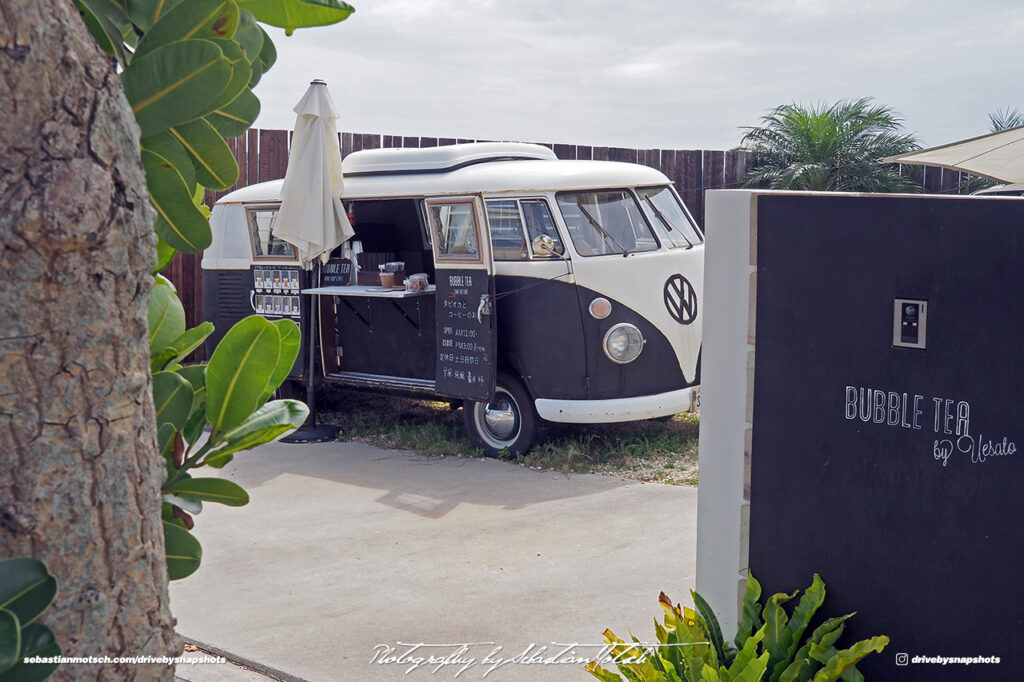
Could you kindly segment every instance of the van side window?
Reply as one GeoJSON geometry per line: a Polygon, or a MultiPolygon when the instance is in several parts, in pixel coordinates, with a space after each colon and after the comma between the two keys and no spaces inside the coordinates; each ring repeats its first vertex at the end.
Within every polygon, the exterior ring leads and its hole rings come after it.
{"type": "Polygon", "coordinates": [[[554,243],[556,253],[561,255],[564,251],[547,204],[543,199],[512,200],[493,200],[486,203],[491,238],[493,258],[497,261],[510,261],[529,260],[531,253],[530,245],[537,236],[548,235],[554,243]]]}
{"type": "Polygon", "coordinates": [[[670,248],[689,248],[702,242],[702,237],[686,213],[680,201],[668,186],[648,188],[638,188],[637,192],[644,210],[662,242],[670,248]]]}
{"type": "Polygon", "coordinates": [[[492,247],[492,256],[495,261],[511,261],[526,260],[528,254],[519,207],[519,202],[515,200],[486,201],[486,209],[492,247]]]}
{"type": "Polygon", "coordinates": [[[480,262],[481,257],[478,244],[477,227],[474,212],[474,204],[470,199],[428,205],[428,218],[436,255],[439,260],[464,260],[480,262]]]}
{"type": "Polygon", "coordinates": [[[542,199],[521,200],[522,211],[531,245],[536,237],[543,235],[549,236],[554,241],[554,252],[559,255],[563,254],[564,250],[547,203],[542,199]]]}
{"type": "Polygon", "coordinates": [[[278,207],[252,207],[246,209],[246,220],[254,257],[258,259],[293,259],[297,258],[294,246],[278,238],[271,233],[278,214],[278,207]]]}
{"type": "Polygon", "coordinates": [[[563,192],[556,195],[557,201],[575,248],[583,256],[618,254],[657,250],[659,246],[655,236],[640,210],[634,197],[628,190],[599,190],[583,192],[563,192]]]}

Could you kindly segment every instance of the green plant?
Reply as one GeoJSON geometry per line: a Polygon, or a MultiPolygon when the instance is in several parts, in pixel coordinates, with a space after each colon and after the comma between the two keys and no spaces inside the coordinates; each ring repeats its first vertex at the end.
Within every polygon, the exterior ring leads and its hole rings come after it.
{"type": "Polygon", "coordinates": [[[58,583],[44,562],[33,558],[15,558],[0,561],[0,682],[33,682],[48,678],[58,667],[58,663],[26,663],[25,659],[31,657],[58,657],[62,653],[50,628],[34,622],[52,603],[58,591],[58,583]]]}
{"type": "Polygon", "coordinates": [[[164,268],[176,250],[192,253],[201,251],[211,244],[211,232],[201,205],[203,187],[219,191],[234,185],[238,178],[238,165],[225,139],[243,134],[259,115],[260,102],[251,90],[276,60],[276,47],[258,22],[285,28],[289,36],[296,27],[319,26],[342,21],[355,10],[341,0],[94,0],[74,0],[83,20],[101,48],[116,58],[121,68],[121,81],[141,131],[141,158],[152,203],[157,210],[158,270],[164,268]]]}
{"type": "Polygon", "coordinates": [[[753,153],[755,166],[743,180],[743,186],[797,190],[881,192],[921,192],[921,186],[899,175],[895,166],[877,164],[879,159],[914,150],[919,147],[913,136],[901,132],[902,122],[888,107],[871,106],[869,97],[856,100],[841,100],[831,105],[804,106],[794,103],[777,107],[763,117],[761,126],[748,128],[741,141],[742,148],[753,153]]]}
{"type": "Polygon", "coordinates": [[[194,525],[192,515],[201,512],[203,501],[235,506],[248,504],[248,493],[236,483],[221,478],[193,478],[189,471],[204,466],[222,468],[237,453],[277,439],[301,425],[309,414],[307,406],[295,400],[268,400],[288,375],[299,353],[300,339],[298,326],[288,318],[272,322],[254,314],[240,321],[226,333],[207,364],[184,366],[178,364],[213,331],[213,325],[207,322],[185,331],[184,310],[169,281],[158,276],[149,304],[149,331],[153,378],[153,393],[160,451],[166,462],[167,476],[162,488],[164,529],[169,580],[184,578],[198,568],[201,558],[201,545],[190,532],[194,525]],[[201,438],[208,427],[210,432],[206,439],[201,438]]]}
{"type": "MultiPolygon", "coordinates": [[[[338,0],[74,0],[84,22],[102,49],[117,58],[125,94],[141,131],[140,157],[152,205],[156,208],[157,262],[154,275],[168,264],[176,251],[196,253],[210,245],[209,211],[201,204],[205,189],[222,190],[236,184],[240,169],[225,139],[243,134],[257,118],[261,104],[251,90],[276,60],[276,48],[259,22],[284,28],[289,36],[298,27],[329,25],[345,19],[355,10],[338,0]]],[[[248,496],[239,485],[219,478],[192,478],[189,470],[206,465],[222,468],[236,452],[276,439],[301,425],[309,411],[296,401],[266,401],[289,373],[299,348],[299,329],[287,319],[275,323],[253,316],[239,322],[225,335],[206,366],[182,367],[180,363],[214,331],[209,322],[185,331],[184,311],[170,283],[157,275],[149,300],[149,335],[159,450],[168,463],[162,510],[169,579],[181,579],[199,568],[201,545],[189,532],[204,500],[236,506],[247,504],[248,496]],[[200,440],[206,426],[212,429],[207,441],[200,440]]]]}
{"type": "Polygon", "coordinates": [[[790,613],[782,606],[799,594],[775,593],[760,606],[761,586],[752,575],[748,577],[739,627],[733,645],[724,640],[721,629],[712,609],[700,595],[691,591],[696,610],[674,605],[663,592],[658,599],[665,613],[664,626],[655,621],[657,646],[646,646],[634,637],[630,645],[606,629],[604,637],[621,676],[591,661],[586,667],[587,671],[604,682],[724,682],[799,682],[864,681],[856,667],[857,662],[872,652],[880,652],[888,643],[888,636],[876,636],[839,651],[835,646],[852,614],[826,620],[805,638],[805,633],[825,597],[825,582],[815,573],[812,583],[790,613]]]}

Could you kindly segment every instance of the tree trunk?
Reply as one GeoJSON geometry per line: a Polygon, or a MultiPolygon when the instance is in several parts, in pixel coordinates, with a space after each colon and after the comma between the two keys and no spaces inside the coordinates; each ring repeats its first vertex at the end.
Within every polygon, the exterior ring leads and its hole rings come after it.
{"type": "MultiPolygon", "coordinates": [[[[150,383],[146,316],[155,248],[150,207],[138,152],[138,131],[111,58],[101,53],[69,0],[1,0],[0,9],[0,511],[0,557],[33,556],[46,561],[61,586],[58,599],[41,621],[53,628],[65,656],[174,656],[181,650],[169,609],[159,504],[163,465],[157,453],[150,383]]],[[[173,680],[170,665],[63,665],[54,679],[173,680]]]]}

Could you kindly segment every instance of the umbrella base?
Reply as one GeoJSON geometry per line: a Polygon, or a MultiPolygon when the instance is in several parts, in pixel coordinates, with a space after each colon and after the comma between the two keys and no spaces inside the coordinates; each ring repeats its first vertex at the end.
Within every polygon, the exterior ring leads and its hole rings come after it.
{"type": "Polygon", "coordinates": [[[333,441],[337,439],[340,427],[328,425],[304,425],[286,437],[282,438],[280,442],[289,443],[313,443],[333,441]]]}

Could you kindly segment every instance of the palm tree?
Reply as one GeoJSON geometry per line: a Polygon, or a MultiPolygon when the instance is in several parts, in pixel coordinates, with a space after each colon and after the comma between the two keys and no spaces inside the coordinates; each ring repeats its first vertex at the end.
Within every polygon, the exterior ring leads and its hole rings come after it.
{"type": "Polygon", "coordinates": [[[1000,109],[989,114],[990,128],[990,132],[996,132],[1024,125],[1024,114],[1021,114],[1016,108],[1008,108],[1004,110],[1000,109]]]}
{"type": "Polygon", "coordinates": [[[871,97],[857,100],[841,100],[831,105],[820,104],[808,107],[794,103],[777,107],[762,118],[762,127],[748,127],[742,139],[741,148],[754,153],[754,167],[743,179],[743,186],[778,189],[875,192],[920,192],[922,187],[908,178],[900,177],[895,166],[877,164],[879,159],[921,148],[913,136],[902,132],[902,121],[887,107],[871,105],[871,97]]]}

